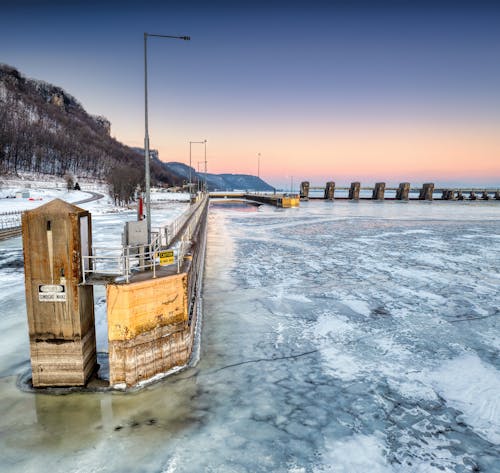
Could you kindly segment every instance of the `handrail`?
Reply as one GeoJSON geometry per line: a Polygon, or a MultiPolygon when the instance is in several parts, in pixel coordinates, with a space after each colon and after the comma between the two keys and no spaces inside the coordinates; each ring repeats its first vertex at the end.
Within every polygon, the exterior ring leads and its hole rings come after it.
{"type": "Polygon", "coordinates": [[[128,283],[133,272],[148,270],[153,271],[153,278],[156,277],[156,267],[160,262],[160,252],[167,249],[174,250],[174,262],[170,265],[177,265],[177,272],[180,272],[181,266],[185,256],[190,246],[193,233],[208,202],[208,196],[204,195],[173,221],[163,227],[159,227],[152,232],[153,237],[150,245],[123,245],[119,247],[92,247],[92,255],[86,256],[82,255],[83,283],[87,282],[87,275],[96,274],[100,276],[125,277],[125,281],[128,283]]]}
{"type": "Polygon", "coordinates": [[[0,229],[9,229],[16,228],[21,226],[21,216],[23,212],[22,210],[13,210],[15,211],[0,212],[0,229]]]}

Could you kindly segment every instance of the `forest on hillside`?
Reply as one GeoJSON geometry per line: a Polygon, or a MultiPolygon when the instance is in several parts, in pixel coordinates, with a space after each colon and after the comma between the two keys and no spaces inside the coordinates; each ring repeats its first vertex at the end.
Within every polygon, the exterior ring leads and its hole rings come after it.
{"type": "MultiPolygon", "coordinates": [[[[105,118],[92,116],[86,112],[76,99],[60,88],[44,82],[24,78],[16,69],[6,65],[0,65],[0,174],[16,174],[23,171],[60,176],[71,174],[81,177],[107,180],[112,185],[120,185],[120,180],[129,182],[128,187],[142,185],[144,178],[143,164],[145,159],[135,151],[119,142],[110,136],[110,123],[105,118]]],[[[152,181],[164,185],[172,185],[181,183],[181,178],[152,160],[151,165],[152,181]]]]}

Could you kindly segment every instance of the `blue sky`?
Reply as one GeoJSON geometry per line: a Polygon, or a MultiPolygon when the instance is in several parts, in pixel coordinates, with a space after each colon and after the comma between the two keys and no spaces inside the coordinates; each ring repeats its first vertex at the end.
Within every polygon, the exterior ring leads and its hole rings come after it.
{"type": "Polygon", "coordinates": [[[191,42],[152,38],[148,40],[151,143],[165,160],[187,161],[189,140],[208,139],[209,171],[256,173],[256,156],[260,151],[262,176],[277,186],[295,176],[296,180],[376,181],[421,180],[500,183],[500,146],[498,128],[500,124],[500,6],[492,2],[251,2],[70,2],[19,2],[3,5],[0,35],[0,61],[18,68],[23,74],[59,85],[77,98],[90,113],[105,115],[112,123],[112,134],[129,145],[142,146],[144,133],[143,102],[143,32],[192,36],[191,42]]]}

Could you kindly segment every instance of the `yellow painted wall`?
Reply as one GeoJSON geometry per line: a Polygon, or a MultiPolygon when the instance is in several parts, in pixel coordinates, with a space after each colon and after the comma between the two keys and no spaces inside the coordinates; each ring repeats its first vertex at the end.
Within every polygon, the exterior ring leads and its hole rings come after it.
{"type": "Polygon", "coordinates": [[[282,204],[283,208],[298,207],[299,207],[300,203],[300,197],[298,196],[296,197],[283,197],[282,200],[282,204]]]}
{"type": "Polygon", "coordinates": [[[108,339],[112,341],[129,340],[140,334],[154,329],[161,326],[186,322],[188,318],[187,283],[187,273],[181,273],[175,275],[122,285],[107,285],[107,294],[108,339]]]}

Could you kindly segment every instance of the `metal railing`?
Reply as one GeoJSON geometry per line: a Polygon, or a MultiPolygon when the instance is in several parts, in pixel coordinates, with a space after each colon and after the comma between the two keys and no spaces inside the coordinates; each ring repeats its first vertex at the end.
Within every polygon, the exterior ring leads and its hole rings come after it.
{"type": "Polygon", "coordinates": [[[13,211],[5,212],[0,213],[0,230],[16,228],[21,226],[21,221],[22,209],[17,211],[13,211]]]}
{"type": "Polygon", "coordinates": [[[82,256],[83,280],[84,285],[90,277],[107,278],[113,279],[122,278],[128,283],[132,274],[142,271],[151,271],[155,279],[158,266],[170,266],[177,265],[177,273],[181,270],[182,263],[191,246],[191,238],[208,203],[207,195],[203,195],[187,209],[184,213],[168,224],[162,227],[156,228],[152,231],[152,240],[150,245],[123,245],[119,247],[92,247],[92,256],[82,256]],[[174,256],[171,262],[166,264],[161,264],[161,252],[167,250],[172,251],[174,256]]]}

